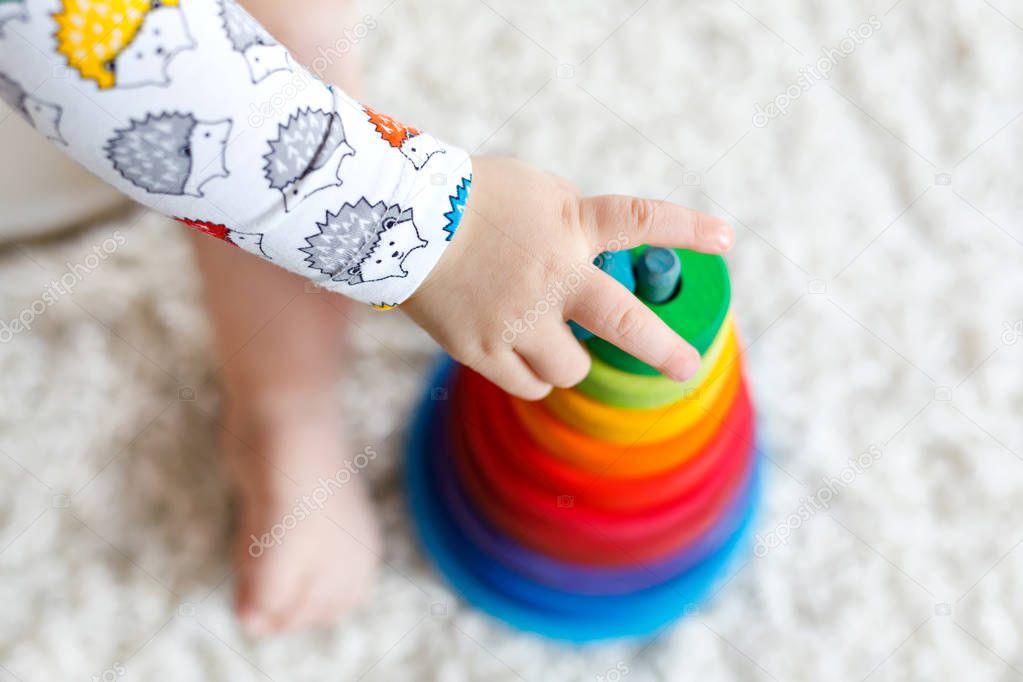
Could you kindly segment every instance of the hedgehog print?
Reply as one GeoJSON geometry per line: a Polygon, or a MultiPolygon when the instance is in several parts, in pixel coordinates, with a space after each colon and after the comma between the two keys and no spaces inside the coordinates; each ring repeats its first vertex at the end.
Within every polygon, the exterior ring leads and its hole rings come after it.
{"type": "Polygon", "coordinates": [[[456,189],[456,193],[448,197],[450,209],[444,216],[447,220],[447,224],[442,228],[447,234],[446,241],[452,240],[459,225],[465,210],[472,179],[470,173],[470,177],[463,177],[460,183],[456,189]]]}
{"type": "Polygon", "coordinates": [[[4,35],[4,25],[9,22],[15,20],[26,21],[28,17],[26,12],[24,0],[0,0],[0,36],[4,35]]]}
{"type": "Polygon", "coordinates": [[[439,142],[431,135],[422,133],[419,129],[401,123],[368,107],[364,107],[370,121],[374,126],[379,135],[394,148],[399,150],[412,164],[416,170],[421,170],[436,153],[447,153],[441,147],[439,142]]]}
{"type": "Polygon", "coordinates": [[[115,136],[105,145],[105,150],[116,171],[134,185],[150,193],[202,197],[204,185],[217,177],[228,177],[225,158],[226,145],[231,131],[231,121],[225,120],[212,122],[202,121],[187,113],[167,112],[156,115],[148,114],[143,120],[131,120],[129,127],[116,131],[115,136]]]}
{"type": "Polygon", "coordinates": [[[380,202],[372,205],[363,197],[354,204],[344,204],[337,213],[327,212],[324,223],[317,223],[318,233],[306,239],[309,246],[299,250],[309,255],[305,260],[313,268],[330,276],[332,281],[353,285],[408,275],[402,264],[411,252],[427,246],[428,242],[421,238],[413,221],[412,210],[380,202]]]}
{"type": "Polygon", "coordinates": [[[60,124],[63,110],[57,105],[45,102],[29,94],[17,83],[4,74],[0,72],[0,98],[30,123],[38,131],[52,141],[61,144],[67,144],[60,131],[60,124]]]}
{"type": "Polygon", "coordinates": [[[246,251],[270,260],[274,260],[262,248],[263,235],[259,233],[245,232],[231,229],[221,224],[202,220],[183,218],[176,218],[176,220],[198,231],[236,246],[246,251]]]}
{"type": "Polygon", "coordinates": [[[255,19],[233,0],[222,0],[220,16],[226,33],[234,49],[242,55],[247,65],[253,83],[259,83],[272,73],[280,71],[290,71],[288,50],[275,41],[255,19]]]}
{"type": "Polygon", "coordinates": [[[279,124],[277,138],[269,142],[270,151],[263,157],[265,161],[264,172],[271,188],[278,190],[282,195],[286,213],[290,211],[311,195],[324,189],[341,185],[340,168],[345,158],[355,154],[355,150],[348,144],[341,118],[337,113],[305,108],[290,116],[285,123],[279,124]]]}
{"type": "Polygon", "coordinates": [[[94,81],[100,89],[169,85],[168,66],[179,53],[195,48],[178,0],[60,0],[61,10],[53,14],[58,27],[56,34],[57,50],[66,58],[68,65],[84,79],[94,81]]]}

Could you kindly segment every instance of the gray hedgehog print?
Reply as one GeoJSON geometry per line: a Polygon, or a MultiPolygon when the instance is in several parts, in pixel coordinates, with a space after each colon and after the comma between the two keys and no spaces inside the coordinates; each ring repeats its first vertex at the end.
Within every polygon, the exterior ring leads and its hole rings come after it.
{"type": "Polygon", "coordinates": [[[158,115],[148,114],[144,120],[132,120],[129,127],[117,131],[115,136],[106,145],[105,150],[114,167],[126,180],[150,193],[203,197],[202,187],[214,178],[229,176],[225,161],[226,144],[231,130],[231,120],[225,120],[212,122],[200,121],[190,114],[174,112],[166,112],[158,115]]]}
{"type": "Polygon", "coordinates": [[[15,20],[27,21],[28,17],[25,7],[24,0],[0,0],[0,37],[4,32],[4,25],[9,22],[15,20]]]}
{"type": "Polygon", "coordinates": [[[253,83],[258,83],[274,72],[290,69],[287,49],[275,41],[255,19],[233,0],[222,0],[220,14],[227,36],[235,50],[241,54],[245,60],[253,83]]]}
{"type": "Polygon", "coordinates": [[[315,269],[330,276],[332,281],[343,282],[353,285],[395,277],[404,277],[408,274],[402,264],[411,252],[427,246],[428,242],[421,238],[414,223],[411,209],[402,210],[398,205],[387,206],[383,201],[372,205],[364,198],[360,198],[354,205],[345,203],[337,213],[327,212],[324,223],[317,223],[320,232],[306,239],[309,246],[299,250],[309,255],[305,260],[315,269]]]}
{"type": "Polygon", "coordinates": [[[45,102],[29,94],[17,83],[4,74],[0,72],[0,98],[19,114],[41,133],[49,139],[60,144],[67,144],[60,131],[60,124],[62,116],[62,109],[57,105],[45,102]]]}
{"type": "Polygon", "coordinates": [[[311,195],[329,187],[340,186],[340,166],[345,158],[356,153],[347,142],[341,118],[337,113],[305,108],[290,116],[287,122],[278,126],[278,137],[269,142],[270,152],[263,157],[266,161],[264,171],[271,188],[281,191],[287,213],[311,195]]]}

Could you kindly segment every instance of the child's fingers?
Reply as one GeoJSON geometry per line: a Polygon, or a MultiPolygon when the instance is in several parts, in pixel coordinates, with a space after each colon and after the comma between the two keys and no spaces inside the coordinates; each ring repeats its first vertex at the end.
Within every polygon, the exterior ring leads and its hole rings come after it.
{"type": "Polygon", "coordinates": [[[510,350],[491,353],[479,362],[470,366],[480,374],[509,393],[526,400],[541,400],[553,389],[551,384],[539,378],[521,357],[516,352],[510,350]]]}
{"type": "Polygon", "coordinates": [[[572,300],[566,310],[568,316],[593,333],[652,366],[676,381],[685,381],[692,377],[699,368],[700,354],[669,327],[641,301],[613,278],[605,273],[598,273],[588,279],[581,291],[572,300]]]}
{"type": "Polygon", "coordinates": [[[566,388],[574,386],[584,379],[590,368],[590,356],[574,337],[566,324],[559,318],[556,322],[525,337],[516,349],[540,379],[558,387],[566,388]]]}
{"type": "Polygon", "coordinates": [[[600,250],[615,250],[641,244],[684,248],[704,253],[720,254],[728,251],[734,242],[734,231],[727,223],[713,216],[664,201],[614,195],[603,195],[580,199],[580,219],[593,237],[595,247],[600,250]]]}

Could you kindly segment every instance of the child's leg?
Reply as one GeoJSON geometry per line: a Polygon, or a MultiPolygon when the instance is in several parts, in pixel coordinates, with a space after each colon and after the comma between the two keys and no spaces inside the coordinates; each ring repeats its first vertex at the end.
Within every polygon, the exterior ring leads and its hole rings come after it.
{"type": "MultiPolygon", "coordinates": [[[[336,476],[348,457],[335,394],[346,335],[342,311],[350,302],[327,292],[307,293],[305,280],[219,241],[196,233],[194,243],[218,351],[227,403],[224,419],[223,455],[238,492],[240,507],[235,556],[238,612],[244,627],[254,634],[334,620],[369,591],[380,551],[377,525],[358,473],[342,486],[321,483],[336,476]],[[280,544],[253,543],[269,532],[280,538],[280,544]]],[[[274,0],[243,0],[243,5],[306,64],[314,60],[316,45],[332,46],[354,17],[354,3],[346,0],[304,0],[295,4],[274,0]]],[[[351,93],[357,86],[355,57],[348,53],[319,76],[351,93]]]]}

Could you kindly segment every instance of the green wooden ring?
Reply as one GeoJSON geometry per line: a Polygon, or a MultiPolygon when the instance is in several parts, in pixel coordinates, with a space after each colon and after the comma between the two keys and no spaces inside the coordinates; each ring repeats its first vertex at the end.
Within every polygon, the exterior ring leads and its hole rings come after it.
{"type": "Polygon", "coordinates": [[[727,345],[727,340],[732,331],[732,323],[729,318],[722,326],[717,337],[703,356],[698,373],[688,381],[679,383],[660,375],[648,376],[629,373],[618,369],[591,353],[591,368],[585,379],[573,388],[593,399],[605,404],[624,408],[645,409],[661,407],[685,398],[703,382],[727,345]]]}
{"type": "MultiPolygon", "coordinates": [[[[702,354],[706,352],[718,335],[730,306],[730,283],[726,265],[722,256],[702,254],[682,249],[676,249],[681,261],[682,280],[681,289],[675,297],[663,304],[646,302],[649,308],[702,354]]],[[[657,370],[604,340],[594,336],[585,343],[593,355],[618,369],[632,374],[652,376],[660,374],[657,370]]],[[[643,246],[631,250],[633,263],[647,247],[643,246]]]]}

